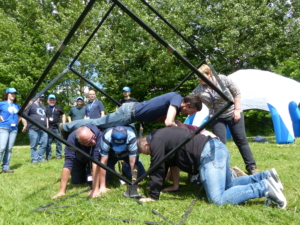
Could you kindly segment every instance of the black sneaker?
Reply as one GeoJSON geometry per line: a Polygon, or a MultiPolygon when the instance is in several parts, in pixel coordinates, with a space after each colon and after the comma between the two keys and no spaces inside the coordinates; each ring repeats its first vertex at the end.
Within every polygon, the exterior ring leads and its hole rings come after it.
{"type": "Polygon", "coordinates": [[[64,130],[63,127],[63,123],[60,123],[58,127],[59,133],[60,131],[60,136],[66,140],[68,139],[69,133],[64,130]]]}
{"type": "Polygon", "coordinates": [[[251,175],[258,174],[259,172],[256,166],[252,166],[248,169],[247,170],[250,176],[251,175]]]}
{"type": "Polygon", "coordinates": [[[5,170],[2,170],[2,173],[14,173],[14,171],[9,169],[5,170]]]}

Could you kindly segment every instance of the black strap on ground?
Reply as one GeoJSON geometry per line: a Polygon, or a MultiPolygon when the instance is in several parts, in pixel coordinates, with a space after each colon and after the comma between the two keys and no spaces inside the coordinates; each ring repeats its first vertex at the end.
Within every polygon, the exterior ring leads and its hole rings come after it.
{"type": "Polygon", "coordinates": [[[32,210],[33,211],[37,211],[45,209],[52,205],[65,200],[69,198],[75,197],[76,196],[80,194],[91,190],[91,188],[87,188],[89,189],[86,189],[78,193],[68,196],[64,197],[59,199],[44,206],[42,206],[32,210]]]}
{"type": "Polygon", "coordinates": [[[199,197],[200,195],[201,190],[202,192],[203,186],[204,185],[201,185],[195,197],[190,204],[188,208],[182,217],[178,224],[179,225],[183,224],[188,217],[188,216],[192,210],[194,205],[199,197]]]}
{"type": "Polygon", "coordinates": [[[114,218],[100,217],[100,219],[111,220],[126,222],[139,222],[141,224],[162,224],[157,222],[143,221],[139,220],[125,219],[114,218]]]}
{"type": "MultiPolygon", "coordinates": [[[[146,206],[148,208],[152,211],[152,213],[158,216],[163,219],[169,223],[173,225],[176,225],[171,221],[169,220],[165,217],[159,213],[155,210],[154,209],[150,209],[150,207],[146,206]]],[[[139,204],[144,206],[143,202],[142,202],[137,199],[134,200],[139,204]]]]}

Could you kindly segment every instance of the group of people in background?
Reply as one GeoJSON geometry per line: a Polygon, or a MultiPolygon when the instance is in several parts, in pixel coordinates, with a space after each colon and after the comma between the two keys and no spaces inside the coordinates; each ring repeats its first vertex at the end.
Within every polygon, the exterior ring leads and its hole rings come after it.
{"type": "MultiPolygon", "coordinates": [[[[103,103],[96,99],[95,91],[89,90],[89,101],[84,108],[82,96],[76,99],[76,106],[72,108],[68,115],[68,124],[62,108],[56,105],[56,97],[52,94],[48,96],[48,106],[43,105],[43,94],[35,102],[24,111],[25,114],[49,129],[55,134],[59,134],[67,140],[95,159],[113,170],[115,163],[119,160],[124,160],[129,166],[129,176],[132,176],[135,170],[135,165],[139,167],[140,177],[145,171],[138,157],[138,153],[150,155],[151,167],[165,157],[168,153],[191,135],[193,131],[178,126],[175,119],[178,114],[191,115],[202,109],[202,103],[209,107],[210,117],[227,103],[207,84],[199,77],[200,84],[196,87],[192,93],[184,97],[175,92],[167,93],[143,102],[139,102],[135,99],[130,97],[130,87],[123,87],[124,99],[120,100],[121,106],[117,108],[115,112],[105,115],[103,103]],[[161,121],[165,123],[165,128],[152,131],[149,135],[138,138],[132,123],[137,122],[146,123],[155,121],[161,121]]],[[[266,197],[269,202],[273,202],[281,209],[285,209],[287,202],[282,192],[283,187],[276,170],[272,169],[259,173],[246,137],[243,113],[241,107],[241,94],[239,88],[227,77],[220,74],[220,79],[235,103],[211,123],[213,134],[200,134],[193,138],[168,160],[159,166],[150,176],[150,197],[140,199],[140,201],[145,202],[158,200],[167,172],[168,167],[172,168],[176,167],[192,175],[199,174],[209,201],[217,205],[232,204],[238,204],[253,198],[266,197]],[[228,125],[234,140],[242,156],[249,176],[232,179],[230,168],[230,155],[226,145],[226,125],[228,125]]],[[[80,183],[86,181],[88,173],[92,173],[92,190],[89,194],[90,197],[96,197],[108,191],[105,184],[109,176],[104,169],[93,163],[87,171],[89,161],[79,152],[71,150],[67,145],[65,151],[65,161],[62,172],[60,190],[53,198],[65,195],[67,183],[70,175],[72,183],[80,183]]],[[[23,130],[28,130],[29,134],[32,162],[34,164],[50,159],[52,154],[51,148],[52,136],[48,138],[47,133],[22,119],[24,124],[23,130]],[[43,158],[46,151],[46,159],[43,158]]],[[[8,130],[7,134],[15,139],[14,131],[17,127],[18,119],[14,117],[12,112],[18,112],[19,107],[15,102],[17,90],[9,87],[6,91],[6,102],[0,106],[1,119],[0,129],[7,117],[10,121],[3,130],[8,130]],[[10,109],[9,113],[3,112],[10,109]]],[[[209,66],[203,65],[198,69],[208,80],[220,89],[220,85],[213,75],[209,66]]],[[[3,150],[1,145],[0,154],[5,151],[3,165],[8,163],[13,143],[3,150]]],[[[61,160],[61,145],[57,140],[56,158],[61,160]]],[[[2,172],[10,172],[9,166],[3,167],[2,172]]],[[[178,182],[179,173],[174,175],[174,180],[178,182]]]]}

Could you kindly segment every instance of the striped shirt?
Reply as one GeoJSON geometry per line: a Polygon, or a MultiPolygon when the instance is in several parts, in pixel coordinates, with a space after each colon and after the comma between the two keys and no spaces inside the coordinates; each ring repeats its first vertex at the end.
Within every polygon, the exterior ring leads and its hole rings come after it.
{"type": "MultiPolygon", "coordinates": [[[[214,92],[214,97],[213,97],[211,92],[214,90],[209,89],[207,85],[199,84],[193,91],[192,93],[199,94],[200,94],[202,102],[207,106],[209,110],[209,114],[212,115],[214,114],[224,106],[227,102],[227,101],[222,98],[218,93],[214,92]],[[215,101],[213,101],[213,98],[215,98],[215,101]]],[[[241,98],[241,95],[240,90],[237,86],[231,79],[224,75],[219,75],[219,77],[223,83],[228,92],[233,99],[236,98],[241,98]]],[[[231,117],[234,111],[234,104],[233,104],[224,112],[218,117],[223,118],[231,117]]],[[[219,84],[217,82],[217,87],[221,90],[222,90],[219,84]]]]}

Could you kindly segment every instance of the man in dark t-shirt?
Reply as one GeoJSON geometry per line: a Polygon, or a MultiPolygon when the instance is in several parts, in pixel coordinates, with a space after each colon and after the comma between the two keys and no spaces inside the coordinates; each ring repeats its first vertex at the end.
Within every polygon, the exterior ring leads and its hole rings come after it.
{"type": "Polygon", "coordinates": [[[200,111],[202,107],[202,103],[199,96],[195,94],[191,94],[187,96],[183,97],[178,93],[174,92],[171,92],[166,94],[158,96],[147,101],[139,103],[131,102],[123,105],[115,112],[107,115],[103,117],[97,119],[83,120],[74,121],[70,123],[62,124],[64,125],[59,127],[64,137],[67,132],[71,132],[81,126],[87,124],[95,125],[99,128],[107,128],[120,125],[120,126],[125,125],[132,123],[136,121],[142,122],[146,122],[163,121],[166,126],[176,126],[175,121],[176,115],[180,113],[184,115],[191,115],[198,111],[200,111]]]}
{"type": "MultiPolygon", "coordinates": [[[[59,123],[65,123],[66,121],[66,117],[64,112],[60,106],[56,104],[56,97],[53,93],[48,96],[48,104],[46,107],[46,114],[49,124],[49,129],[54,133],[59,136],[60,134],[58,127],[59,123]]],[[[53,136],[49,135],[48,136],[48,142],[46,152],[46,159],[50,161],[52,154],[52,150],[51,146],[52,144],[53,136]]],[[[55,140],[56,148],[56,160],[60,160],[62,156],[62,146],[61,142],[56,139],[53,140],[55,140]]]]}
{"type": "MultiPolygon", "coordinates": [[[[65,148],[65,162],[62,171],[60,187],[59,191],[56,195],[51,198],[54,199],[65,195],[68,180],[71,174],[71,184],[78,184],[88,182],[90,178],[89,174],[91,172],[88,165],[91,162],[80,153],[73,150],[67,146],[65,148]]],[[[100,141],[102,137],[103,133],[95,126],[89,125],[79,127],[76,131],[72,132],[67,139],[68,143],[72,144],[91,156],[95,160],[99,161],[100,153],[99,155],[100,145],[100,141]]],[[[97,168],[96,164],[92,163],[92,175],[93,187],[91,191],[88,196],[93,198],[99,196],[99,182],[97,178],[99,174],[97,168]]]]}
{"type": "Polygon", "coordinates": [[[122,104],[132,102],[138,102],[138,100],[134,98],[132,98],[130,97],[131,91],[129,87],[124,87],[122,90],[122,91],[124,98],[119,100],[120,103],[122,104]]]}
{"type": "MultiPolygon", "coordinates": [[[[32,164],[37,164],[38,162],[42,162],[46,159],[44,159],[44,154],[46,150],[47,147],[48,137],[47,133],[42,130],[36,126],[26,121],[23,117],[22,121],[24,125],[22,132],[28,132],[29,137],[30,141],[30,148],[31,154],[32,164]],[[40,144],[40,148],[37,148],[39,144],[40,144]]],[[[45,111],[45,107],[43,103],[44,99],[44,95],[42,94],[39,98],[24,111],[24,115],[25,114],[33,120],[45,127],[48,127],[48,123],[45,111]]]]}

